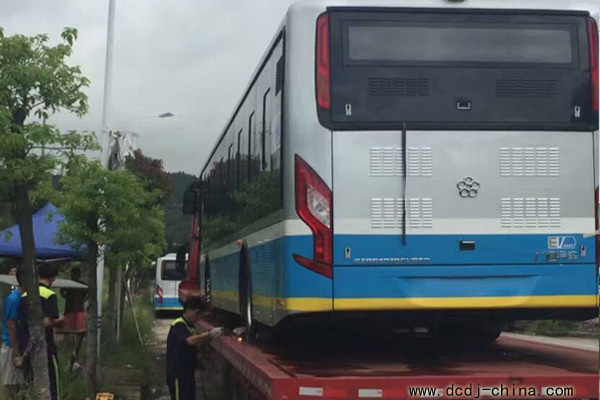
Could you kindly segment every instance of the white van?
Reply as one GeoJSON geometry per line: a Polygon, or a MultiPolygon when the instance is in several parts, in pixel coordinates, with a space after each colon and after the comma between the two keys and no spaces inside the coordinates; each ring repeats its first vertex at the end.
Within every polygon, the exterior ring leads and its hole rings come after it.
{"type": "Polygon", "coordinates": [[[181,310],[182,306],[179,301],[178,292],[179,283],[186,277],[176,268],[176,253],[171,253],[157,259],[156,266],[156,282],[154,296],[154,307],[155,311],[181,310]]]}

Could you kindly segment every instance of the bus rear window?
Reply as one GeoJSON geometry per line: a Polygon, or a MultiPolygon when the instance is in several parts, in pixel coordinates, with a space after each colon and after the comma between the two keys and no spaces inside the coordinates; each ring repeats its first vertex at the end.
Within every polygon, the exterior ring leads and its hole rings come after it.
{"type": "Polygon", "coordinates": [[[426,63],[488,63],[541,64],[571,64],[574,58],[573,49],[573,37],[576,33],[568,25],[530,24],[511,24],[507,23],[482,25],[478,24],[456,26],[446,23],[421,23],[417,26],[411,22],[382,23],[365,26],[363,21],[361,25],[348,26],[348,56],[351,61],[377,61],[407,63],[413,62],[426,63]]]}
{"type": "Polygon", "coordinates": [[[161,276],[162,280],[169,281],[179,281],[184,280],[185,276],[177,270],[175,261],[163,261],[162,264],[161,276]]]}

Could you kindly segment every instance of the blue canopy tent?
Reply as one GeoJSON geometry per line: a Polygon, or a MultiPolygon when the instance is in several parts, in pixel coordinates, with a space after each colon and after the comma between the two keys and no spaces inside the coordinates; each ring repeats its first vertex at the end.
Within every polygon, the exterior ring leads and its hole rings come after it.
{"type": "MultiPolygon", "coordinates": [[[[74,249],[70,246],[57,244],[55,238],[60,223],[65,219],[63,215],[59,214],[57,209],[53,204],[49,203],[33,215],[33,228],[37,259],[44,260],[78,258],[79,252],[74,249]]],[[[0,232],[0,257],[22,257],[22,249],[19,226],[15,225],[0,232]]]]}

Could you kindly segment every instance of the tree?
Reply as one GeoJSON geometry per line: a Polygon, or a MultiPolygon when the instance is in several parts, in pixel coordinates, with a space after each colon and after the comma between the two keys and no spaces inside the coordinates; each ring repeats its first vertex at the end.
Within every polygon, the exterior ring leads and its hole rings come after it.
{"type": "Polygon", "coordinates": [[[72,53],[72,48],[77,36],[77,29],[65,28],[62,33],[63,43],[53,46],[48,45],[48,35],[26,36],[22,35],[6,36],[0,27],[0,181],[2,185],[0,196],[14,205],[23,248],[22,271],[28,296],[31,340],[34,345],[31,357],[34,380],[34,390],[43,399],[49,398],[47,360],[38,285],[37,272],[35,266],[36,255],[32,224],[32,193],[51,179],[52,173],[63,167],[77,157],[78,151],[96,148],[94,137],[71,132],[63,134],[53,126],[33,121],[29,118],[34,117],[44,121],[52,115],[62,109],[81,116],[88,111],[88,101],[83,89],[89,85],[88,79],[83,76],[79,67],[67,65],[66,60],[72,53]]]}
{"type": "MultiPolygon", "coordinates": [[[[57,194],[56,201],[59,211],[64,214],[66,221],[59,227],[59,241],[81,249],[87,249],[88,261],[95,266],[99,248],[104,245],[107,264],[121,265],[128,262],[133,264],[147,262],[158,255],[164,247],[165,243],[164,235],[163,212],[156,203],[156,194],[147,191],[138,179],[127,170],[105,170],[99,163],[80,160],[70,166],[65,176],[61,179],[62,191],[57,194]]],[[[87,323],[87,362],[86,369],[92,388],[96,388],[97,359],[96,355],[97,337],[94,333],[97,318],[96,297],[91,295],[87,323]]],[[[87,282],[91,293],[95,293],[97,286],[97,279],[94,268],[89,268],[87,282]]]]}
{"type": "Polygon", "coordinates": [[[144,185],[147,191],[155,192],[159,203],[164,206],[166,202],[170,199],[174,192],[174,186],[170,174],[164,170],[163,161],[159,159],[155,159],[144,155],[140,149],[134,151],[133,157],[128,157],[125,163],[125,167],[135,175],[144,185]]]}
{"type": "MultiPolygon", "coordinates": [[[[109,274],[109,294],[106,314],[109,330],[105,336],[109,345],[114,345],[115,341],[119,339],[116,327],[122,322],[125,291],[116,290],[124,284],[129,290],[135,292],[140,281],[140,272],[151,265],[151,260],[143,259],[136,262],[131,262],[119,265],[112,262],[108,264],[109,274]],[[124,277],[124,282],[120,282],[119,275],[123,266],[125,266],[124,277]],[[117,322],[117,314],[121,320],[117,322]]],[[[170,175],[164,169],[162,160],[145,156],[140,149],[134,151],[133,156],[125,158],[125,168],[138,178],[143,185],[146,191],[155,196],[157,204],[163,211],[167,202],[173,194],[174,188],[170,175]]]]}

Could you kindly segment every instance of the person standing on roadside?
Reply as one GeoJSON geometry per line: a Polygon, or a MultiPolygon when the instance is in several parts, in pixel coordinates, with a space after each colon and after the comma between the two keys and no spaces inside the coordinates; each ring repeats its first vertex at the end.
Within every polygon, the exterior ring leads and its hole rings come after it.
{"type": "Polygon", "coordinates": [[[198,346],[211,340],[219,338],[223,334],[224,328],[215,328],[207,332],[199,334],[195,327],[201,316],[204,311],[204,306],[201,300],[197,298],[191,298],[185,302],[182,316],[174,320],[169,331],[167,342],[167,383],[172,400],[196,400],[196,395],[195,374],[198,346]]]}
{"type": "Polygon", "coordinates": [[[0,350],[0,381],[4,389],[4,393],[8,396],[15,397],[19,389],[18,385],[22,383],[19,356],[17,330],[19,305],[23,291],[21,284],[21,276],[17,270],[15,273],[18,284],[5,300],[3,309],[2,346],[0,350]]]}
{"type": "MultiPolygon", "coordinates": [[[[65,307],[64,312],[65,326],[64,328],[70,331],[74,331],[85,332],[85,303],[87,296],[87,290],[68,288],[64,288],[59,291],[61,295],[65,300],[65,307]]],[[[84,284],[81,279],[81,270],[78,266],[71,269],[71,280],[78,283],[84,284]]]]}
{"type": "MultiPolygon", "coordinates": [[[[58,400],[60,390],[59,383],[59,374],[57,354],[57,348],[54,339],[54,328],[59,327],[63,324],[64,320],[60,318],[57,303],[57,296],[55,292],[50,289],[58,274],[58,270],[56,265],[51,263],[41,263],[38,268],[40,301],[43,314],[43,322],[45,329],[46,348],[48,360],[48,367],[50,386],[50,391],[52,400],[58,400]]],[[[18,333],[19,349],[21,356],[25,359],[29,358],[30,346],[30,334],[28,324],[28,301],[26,301],[27,293],[24,293],[19,308],[19,316],[18,333]]]]}

